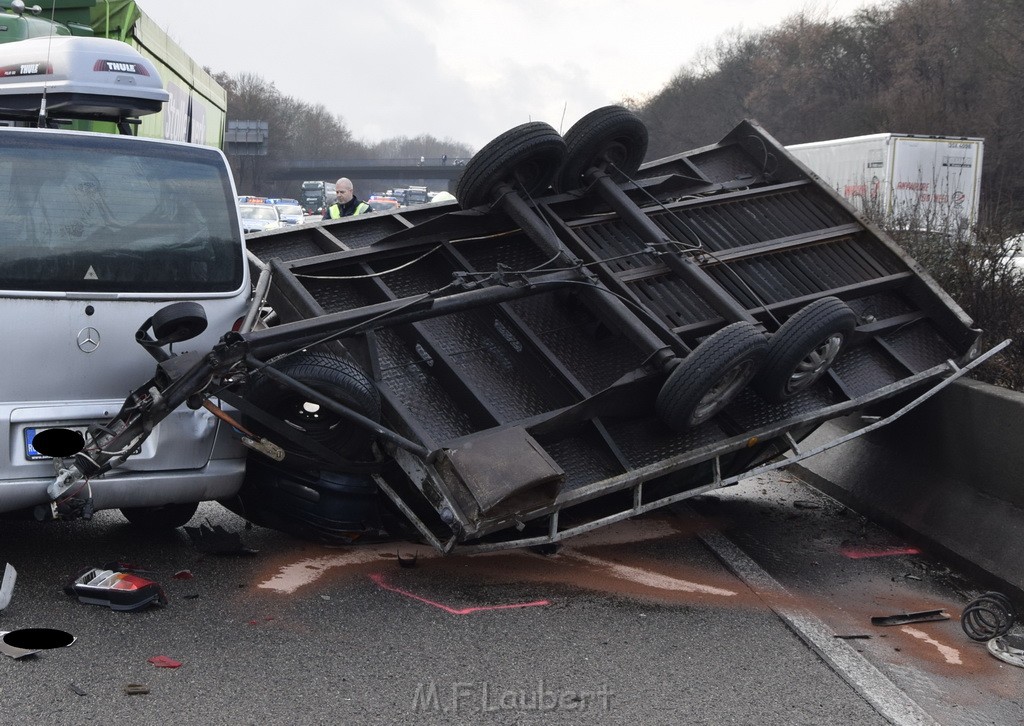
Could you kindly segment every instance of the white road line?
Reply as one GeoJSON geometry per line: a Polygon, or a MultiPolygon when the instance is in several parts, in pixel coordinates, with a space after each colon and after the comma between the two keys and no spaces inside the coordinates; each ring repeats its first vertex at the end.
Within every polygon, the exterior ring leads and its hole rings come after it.
{"type": "MultiPolygon", "coordinates": [[[[845,680],[881,715],[897,726],[939,726],[938,722],[926,712],[908,695],[845,641],[834,638],[834,631],[813,614],[788,604],[793,599],[785,588],[746,554],[719,532],[707,531],[698,535],[708,548],[731,570],[768,604],[784,623],[809,646],[838,674],[845,680]]],[[[696,516],[689,508],[679,507],[676,511],[685,511],[696,516]]]]}

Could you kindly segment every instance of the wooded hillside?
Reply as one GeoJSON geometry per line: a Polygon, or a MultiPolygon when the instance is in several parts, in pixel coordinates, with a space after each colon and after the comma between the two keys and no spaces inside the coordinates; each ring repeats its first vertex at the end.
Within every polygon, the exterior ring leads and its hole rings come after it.
{"type": "Polygon", "coordinates": [[[659,94],[633,104],[651,131],[650,159],[717,141],[742,118],[756,119],[784,145],[881,132],[970,136],[984,137],[986,143],[982,186],[983,224],[1004,226],[1011,232],[1024,228],[1024,118],[1024,3],[1020,0],[896,0],[888,5],[863,9],[850,20],[820,20],[802,13],[764,32],[726,36],[671,81],[659,94]]]}

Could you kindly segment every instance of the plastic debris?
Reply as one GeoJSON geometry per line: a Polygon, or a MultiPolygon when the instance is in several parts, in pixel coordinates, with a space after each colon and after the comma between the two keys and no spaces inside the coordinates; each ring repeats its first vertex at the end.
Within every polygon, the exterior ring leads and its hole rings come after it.
{"type": "Polygon", "coordinates": [[[180,570],[172,575],[172,578],[178,580],[188,580],[194,577],[193,573],[189,570],[180,570]]]}
{"type": "Polygon", "coordinates": [[[129,683],[124,686],[124,691],[126,695],[145,695],[150,693],[149,687],[143,684],[129,683]]]}
{"type": "Polygon", "coordinates": [[[80,696],[85,696],[89,693],[76,684],[72,682],[73,683],[69,683],[69,688],[75,693],[80,696]]]}
{"type": "Polygon", "coordinates": [[[181,667],[182,663],[166,656],[162,655],[149,657],[148,662],[157,667],[175,669],[181,667]]]}
{"type": "Polygon", "coordinates": [[[3,576],[0,582],[0,610],[4,609],[10,604],[17,575],[15,568],[7,562],[5,567],[3,576]]]}
{"type": "Polygon", "coordinates": [[[117,611],[136,611],[152,605],[165,606],[168,601],[161,586],[156,582],[140,577],[135,574],[114,569],[86,568],[73,577],[64,588],[66,594],[77,597],[81,603],[105,606],[117,611]]]}
{"type": "Polygon", "coordinates": [[[924,622],[948,620],[950,617],[948,613],[940,609],[932,610],[898,614],[887,616],[875,616],[871,618],[871,624],[881,626],[890,626],[924,622]]]}
{"type": "Polygon", "coordinates": [[[235,554],[252,555],[257,554],[257,550],[245,547],[238,532],[229,532],[221,526],[205,523],[197,527],[184,527],[193,545],[197,550],[210,554],[235,554]]]}

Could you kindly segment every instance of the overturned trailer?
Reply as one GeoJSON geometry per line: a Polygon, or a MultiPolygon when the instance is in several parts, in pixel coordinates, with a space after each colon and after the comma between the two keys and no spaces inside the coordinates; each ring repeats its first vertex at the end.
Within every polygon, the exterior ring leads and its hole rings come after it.
{"type": "Polygon", "coordinates": [[[429,542],[443,552],[458,547],[497,548],[548,543],[731,483],[784,455],[802,456],[798,443],[824,420],[928,394],[979,362],[978,329],[913,261],[752,122],[743,122],[718,143],[642,165],[648,134],[639,119],[624,108],[606,107],[584,117],[563,138],[544,123],[527,123],[496,138],[469,162],[451,203],[252,235],[247,244],[261,278],[243,329],[225,335],[213,350],[172,355],[165,347],[202,329],[202,311],[192,304],[173,306],[147,322],[136,337],[159,361],[156,376],[133,393],[116,419],[93,432],[86,447],[53,483],[53,496],[120,463],[165,413],[182,403],[210,406],[218,398],[242,412],[235,424],[251,447],[246,484],[227,505],[253,521],[324,541],[349,541],[395,531],[429,542]]]}

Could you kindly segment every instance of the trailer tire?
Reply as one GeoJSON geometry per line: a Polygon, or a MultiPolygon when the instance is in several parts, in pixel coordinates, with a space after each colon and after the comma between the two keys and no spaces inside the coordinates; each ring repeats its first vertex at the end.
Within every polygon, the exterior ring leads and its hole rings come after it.
{"type": "Polygon", "coordinates": [[[567,158],[558,177],[556,188],[560,191],[568,191],[579,188],[586,183],[584,176],[589,169],[597,167],[608,173],[617,184],[625,181],[638,170],[646,154],[649,136],[646,126],[636,114],[620,106],[606,106],[590,112],[574,124],[565,135],[567,158]]]}
{"type": "Polygon", "coordinates": [[[543,122],[530,122],[513,128],[498,136],[477,152],[467,164],[456,186],[456,197],[461,208],[466,209],[488,204],[494,201],[494,191],[500,184],[510,183],[530,196],[542,192],[550,186],[564,160],[566,151],[565,142],[555,129],[543,122]]]}
{"type": "Polygon", "coordinates": [[[673,369],[659,392],[656,403],[656,413],[670,428],[679,431],[704,423],[727,406],[756,375],[767,352],[768,344],[765,335],[750,322],[737,322],[723,328],[707,338],[673,369]]]}
{"type": "Polygon", "coordinates": [[[185,503],[172,503],[161,506],[149,507],[127,507],[119,509],[123,516],[134,526],[150,530],[162,530],[173,529],[186,525],[192,518],[198,509],[199,502],[187,502],[185,503]]]}
{"type": "Polygon", "coordinates": [[[364,474],[351,474],[293,467],[286,462],[278,463],[265,458],[249,455],[242,487],[231,497],[219,501],[223,506],[254,524],[276,530],[306,540],[329,545],[347,545],[376,542],[392,538],[385,525],[385,498],[371,478],[364,474]]]}
{"type": "Polygon", "coordinates": [[[755,389],[769,402],[780,403],[808,389],[822,377],[838,356],[856,325],[857,317],[853,310],[840,299],[830,296],[813,301],[793,314],[770,339],[768,353],[763,367],[754,382],[755,389]]]}
{"type": "MultiPolygon", "coordinates": [[[[365,452],[373,438],[371,431],[350,423],[341,416],[305,400],[305,396],[262,375],[256,382],[246,397],[248,401],[344,457],[349,457],[365,452]]],[[[381,406],[379,393],[371,380],[356,366],[335,356],[322,353],[304,353],[288,358],[274,368],[376,422],[381,420],[381,406]]],[[[259,431],[260,427],[255,421],[246,423],[259,431]]],[[[263,431],[270,439],[275,439],[273,432],[263,431]]]]}

